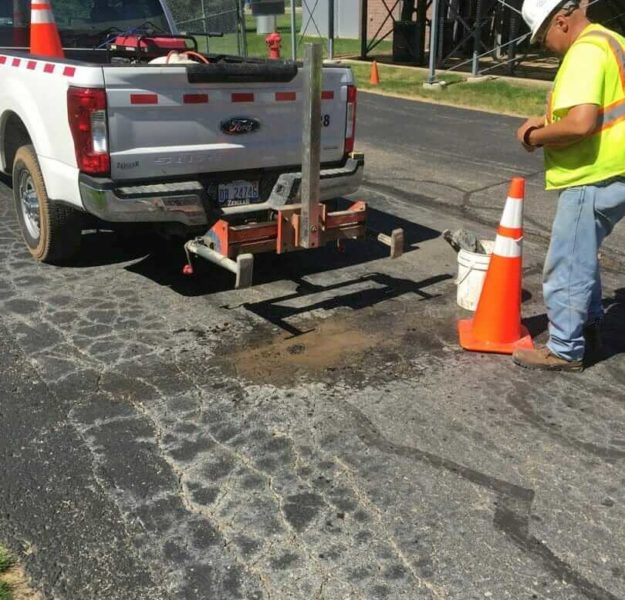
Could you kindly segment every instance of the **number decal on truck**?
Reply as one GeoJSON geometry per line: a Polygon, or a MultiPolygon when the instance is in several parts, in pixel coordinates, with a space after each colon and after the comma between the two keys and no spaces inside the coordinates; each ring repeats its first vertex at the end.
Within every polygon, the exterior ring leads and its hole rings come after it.
{"type": "Polygon", "coordinates": [[[331,118],[329,114],[323,114],[321,118],[323,128],[324,127],[329,127],[331,122],[331,118]]]}

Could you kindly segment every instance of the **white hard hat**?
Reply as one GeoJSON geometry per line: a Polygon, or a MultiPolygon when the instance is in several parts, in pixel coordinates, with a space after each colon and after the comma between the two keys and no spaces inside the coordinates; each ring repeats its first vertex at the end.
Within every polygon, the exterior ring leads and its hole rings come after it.
{"type": "Polygon", "coordinates": [[[578,3],[577,0],[524,0],[522,7],[522,15],[524,20],[529,27],[532,33],[530,43],[534,43],[541,28],[549,16],[559,7],[564,7],[570,4],[573,5],[578,3]]]}

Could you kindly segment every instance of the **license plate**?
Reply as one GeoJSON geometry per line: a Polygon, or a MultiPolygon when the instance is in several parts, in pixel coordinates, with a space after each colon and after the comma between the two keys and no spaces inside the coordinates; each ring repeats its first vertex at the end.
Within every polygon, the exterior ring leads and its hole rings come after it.
{"type": "Polygon", "coordinates": [[[259,185],[258,181],[250,181],[238,180],[231,182],[218,185],[218,201],[220,205],[231,206],[244,205],[259,200],[259,185]]]}

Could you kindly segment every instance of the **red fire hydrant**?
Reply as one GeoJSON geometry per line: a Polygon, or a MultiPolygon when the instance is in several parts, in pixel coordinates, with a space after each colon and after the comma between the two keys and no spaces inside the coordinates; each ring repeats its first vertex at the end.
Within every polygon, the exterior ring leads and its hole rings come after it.
{"type": "Polygon", "coordinates": [[[281,59],[280,53],[282,39],[280,33],[275,31],[265,37],[265,41],[269,51],[269,59],[281,59]]]}

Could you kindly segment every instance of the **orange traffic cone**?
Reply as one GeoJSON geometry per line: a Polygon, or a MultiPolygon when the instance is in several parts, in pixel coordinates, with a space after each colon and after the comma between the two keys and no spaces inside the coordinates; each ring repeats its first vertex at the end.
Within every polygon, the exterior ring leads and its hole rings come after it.
{"type": "Polygon", "coordinates": [[[377,63],[374,59],[371,66],[370,77],[369,83],[373,85],[378,85],[380,82],[377,63]]]}
{"type": "Polygon", "coordinates": [[[458,322],[460,345],[467,350],[511,354],[516,348],[533,348],[533,342],[527,330],[521,323],[522,240],[523,236],[522,219],[525,178],[516,177],[511,180],[509,193],[497,233],[494,249],[474,318],[458,322]]]}
{"type": "Polygon", "coordinates": [[[59,34],[54,18],[51,4],[43,0],[37,2],[37,0],[32,0],[31,6],[30,47],[30,53],[34,55],[46,56],[56,58],[64,58],[64,55],[59,34]]]}

